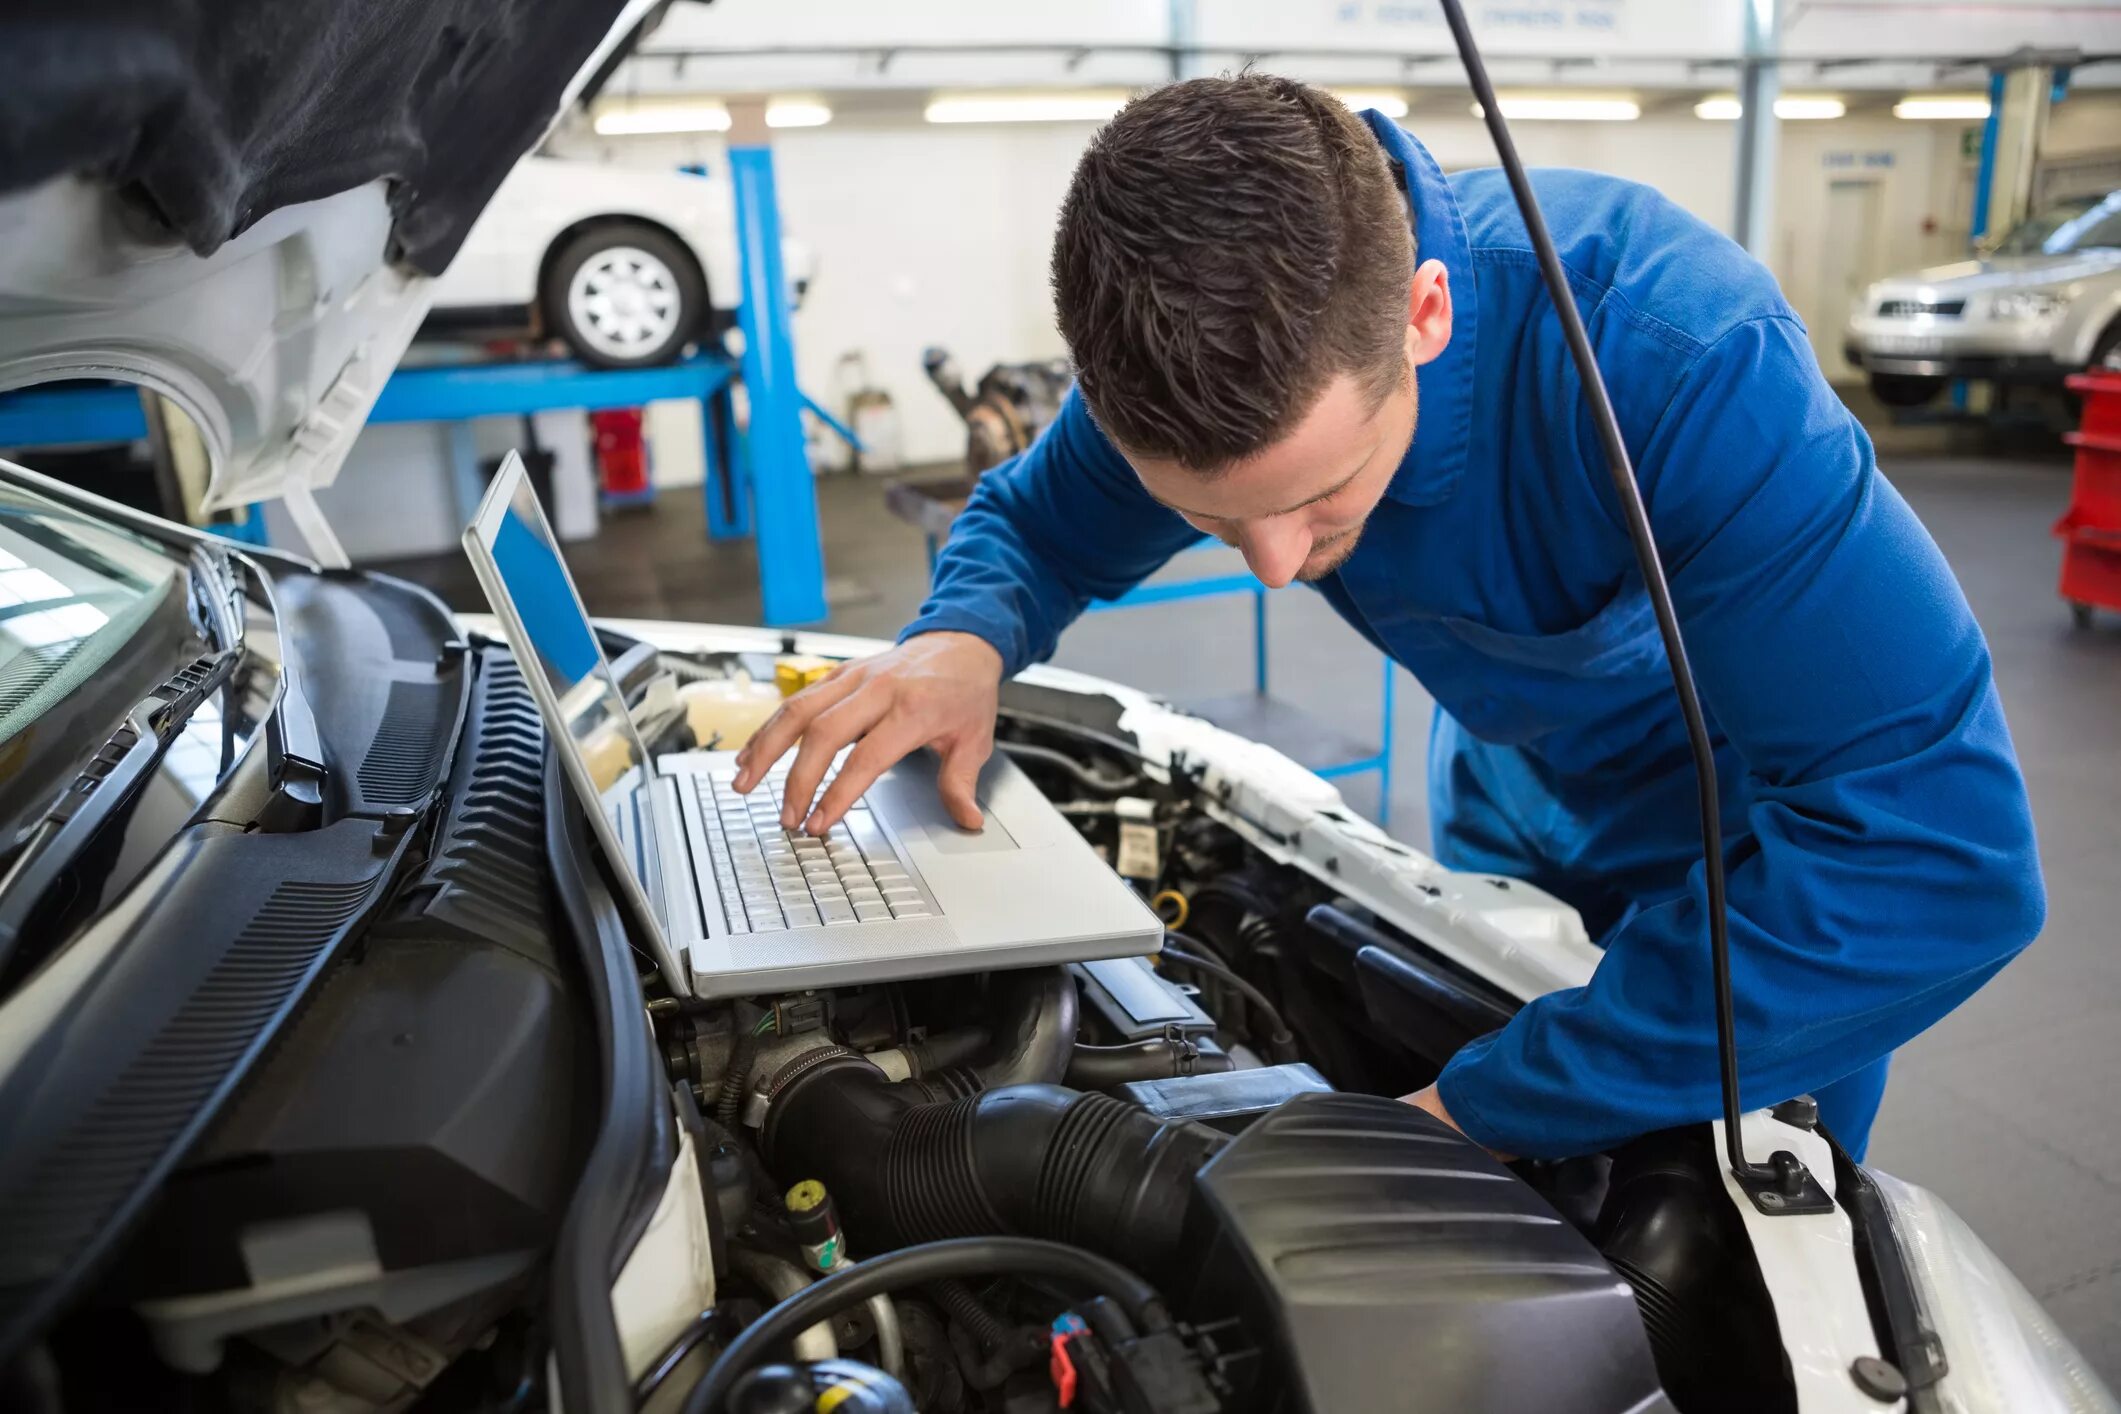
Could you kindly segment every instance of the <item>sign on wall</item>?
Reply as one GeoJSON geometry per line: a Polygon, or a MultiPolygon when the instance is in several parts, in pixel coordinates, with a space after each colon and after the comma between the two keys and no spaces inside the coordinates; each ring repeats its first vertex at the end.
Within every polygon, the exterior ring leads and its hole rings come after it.
{"type": "MultiPolygon", "coordinates": [[[[1484,52],[1497,57],[1526,56],[1555,57],[1610,55],[1618,48],[1637,55],[1720,55],[1732,52],[1738,41],[1742,0],[1466,0],[1467,14],[1484,52]]],[[[1197,42],[1212,49],[1320,48],[1389,53],[1449,53],[1453,46],[1438,0],[1194,0],[1197,42]]]]}

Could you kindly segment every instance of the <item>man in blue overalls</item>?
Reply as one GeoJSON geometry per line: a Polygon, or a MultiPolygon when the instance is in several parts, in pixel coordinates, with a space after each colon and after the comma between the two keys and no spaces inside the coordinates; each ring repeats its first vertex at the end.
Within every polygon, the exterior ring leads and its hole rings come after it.
{"type": "MultiPolygon", "coordinates": [[[[1499,170],[1444,173],[1405,130],[1287,79],[1247,76],[1181,82],[1138,99],[1101,131],[1079,164],[1059,222],[1052,283],[1079,384],[1036,447],[983,478],[938,564],[932,596],[898,645],[793,699],[748,750],[740,790],[803,737],[786,791],[790,821],[821,831],[888,765],[922,745],[938,748],[949,809],[970,827],[1003,677],[1045,657],[1089,600],[1120,595],[1205,531],[1236,547],[1266,585],[1305,580],[1437,699],[1429,772],[1436,856],[1453,868],[1524,877],[1576,905],[1607,952],[1589,985],[1536,999],[1500,1031],[1467,1045],[1415,1101],[1500,1153],[1555,1157],[1600,1150],[1641,1133],[1718,1114],[1718,1076],[1693,770],[1664,655],[1580,387],[1518,213],[1499,170]],[[861,742],[813,812],[808,803],[834,751],[861,742]]],[[[1938,549],[1874,464],[1870,442],[1824,381],[1798,320],[1765,268],[1650,189],[1594,174],[1548,170],[1533,177],[1632,452],[1714,735],[1724,817],[1738,1042],[1749,1104],[1814,1093],[1828,1127],[1859,1156],[1881,1097],[1889,1053],[1963,1001],[2038,933],[2045,910],[2029,810],[1980,631],[1938,549]]]]}

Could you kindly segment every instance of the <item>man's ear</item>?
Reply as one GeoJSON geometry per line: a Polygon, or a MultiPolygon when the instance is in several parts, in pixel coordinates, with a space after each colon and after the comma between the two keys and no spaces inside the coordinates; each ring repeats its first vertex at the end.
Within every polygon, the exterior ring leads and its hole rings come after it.
{"type": "Polygon", "coordinates": [[[1453,323],[1453,307],[1446,268],[1440,260],[1431,259],[1421,263],[1415,272],[1410,288],[1407,345],[1408,360],[1417,367],[1432,361],[1444,351],[1451,339],[1453,323]]]}

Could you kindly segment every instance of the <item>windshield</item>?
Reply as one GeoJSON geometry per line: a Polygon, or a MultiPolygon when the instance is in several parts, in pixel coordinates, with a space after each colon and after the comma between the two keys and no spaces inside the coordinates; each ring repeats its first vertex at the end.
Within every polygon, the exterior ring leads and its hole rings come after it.
{"type": "Polygon", "coordinates": [[[2057,203],[2033,215],[2012,230],[1996,248],[1998,254],[2015,255],[2064,254],[2093,249],[2121,249],[2121,190],[2101,198],[2087,197],[2057,203]]]}
{"type": "Polygon", "coordinates": [[[90,760],[138,702],[205,649],[189,606],[190,574],[184,563],[159,546],[16,485],[0,481],[0,850],[5,850],[90,760]]]}
{"type": "Polygon", "coordinates": [[[180,570],[159,551],[16,489],[0,487],[0,749],[8,744],[109,662],[171,590],[180,570]]]}

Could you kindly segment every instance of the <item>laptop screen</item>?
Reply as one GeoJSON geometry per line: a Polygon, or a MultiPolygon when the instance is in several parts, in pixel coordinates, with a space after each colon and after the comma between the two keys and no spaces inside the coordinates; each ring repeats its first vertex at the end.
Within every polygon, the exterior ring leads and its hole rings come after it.
{"type": "Polygon", "coordinates": [[[646,750],[564,565],[556,540],[527,476],[517,471],[498,518],[483,525],[493,565],[534,650],[534,666],[551,690],[581,760],[600,795],[632,783],[631,771],[647,761],[646,750]]]}

